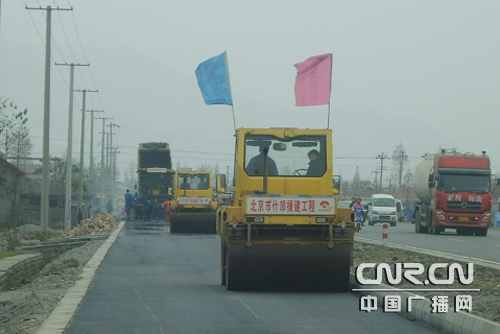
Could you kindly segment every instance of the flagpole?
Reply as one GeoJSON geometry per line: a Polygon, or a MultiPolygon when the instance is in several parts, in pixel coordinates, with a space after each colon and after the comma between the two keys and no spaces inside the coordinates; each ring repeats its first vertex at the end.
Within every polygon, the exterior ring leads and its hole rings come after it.
{"type": "Polygon", "coordinates": [[[328,116],[327,129],[331,128],[330,127],[330,104],[331,106],[330,102],[328,105],[328,116]]]}
{"type": "Polygon", "coordinates": [[[331,100],[332,83],[333,69],[333,56],[332,53],[330,58],[331,60],[331,64],[330,69],[331,67],[330,84],[330,93],[328,107],[328,120],[327,129],[330,129],[330,118],[331,100]]]}
{"type": "Polygon", "coordinates": [[[233,117],[233,120],[235,132],[236,134],[236,125],[235,118],[234,107],[235,106],[231,105],[233,117]]]}
{"type": "MultiPolygon", "coordinates": [[[[224,57],[226,65],[226,70],[228,85],[230,95],[232,100],[231,82],[230,79],[229,69],[227,53],[228,52],[224,51],[224,57]]],[[[236,126],[234,109],[234,105],[232,104],[231,105],[233,118],[233,122],[235,131],[236,134],[236,126]]]]}

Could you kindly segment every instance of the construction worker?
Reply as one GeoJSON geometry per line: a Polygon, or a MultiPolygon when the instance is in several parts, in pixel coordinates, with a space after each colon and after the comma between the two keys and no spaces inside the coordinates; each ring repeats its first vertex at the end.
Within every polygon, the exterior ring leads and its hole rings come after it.
{"type": "Polygon", "coordinates": [[[148,222],[150,221],[150,216],[154,206],[150,199],[148,199],[144,206],[144,211],[145,221],[148,222]]]}
{"type": "Polygon", "coordinates": [[[130,211],[132,207],[132,194],[131,194],[129,189],[127,189],[125,195],[124,194],[125,200],[125,208],[126,220],[129,221],[130,219],[130,211]]]}
{"type": "Polygon", "coordinates": [[[168,222],[170,221],[170,215],[169,208],[170,200],[167,199],[164,203],[163,205],[165,209],[165,221],[168,222]]]}

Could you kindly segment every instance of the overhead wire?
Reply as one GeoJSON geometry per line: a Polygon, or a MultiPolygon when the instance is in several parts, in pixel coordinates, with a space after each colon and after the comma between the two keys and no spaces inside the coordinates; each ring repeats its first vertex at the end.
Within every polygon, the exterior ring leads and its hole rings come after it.
{"type": "MultiPolygon", "coordinates": [[[[200,140],[200,138],[193,137],[189,136],[187,136],[172,134],[171,133],[167,134],[164,132],[151,131],[150,129],[143,129],[134,127],[122,126],[120,127],[124,129],[134,130],[142,132],[146,132],[150,133],[163,135],[171,137],[185,138],[195,140],[200,140]]],[[[227,141],[221,141],[206,139],[204,137],[203,142],[222,143],[227,143],[227,141]]]]}
{"type": "MultiPolygon", "coordinates": [[[[75,31],[78,43],[84,59],[87,64],[90,64],[85,53],[81,40],[81,38],[76,24],[76,20],[73,11],[71,12],[73,24],[75,31]]],[[[88,72],[90,75],[91,81],[95,90],[97,90],[94,78],[93,76],[91,67],[89,67],[88,72]]],[[[103,106],[102,108],[102,103],[100,99],[100,94],[97,94],[99,109],[104,110],[103,106]]],[[[67,1],[69,6],[73,8],[72,3],[68,0],[67,1]]],[[[78,70],[83,74],[82,69],[78,70]]]]}
{"type": "MultiPolygon", "coordinates": [[[[42,37],[33,17],[30,11],[28,9],[28,13],[39,38],[42,43],[43,47],[46,48],[46,44],[42,37]]],[[[65,77],[62,73],[60,67],[55,67],[64,83],[69,88],[69,84],[65,77]]],[[[51,35],[51,40],[57,51],[64,61],[64,57],[58,47],[52,34],[51,35]]],[[[56,62],[52,55],[52,53],[51,52],[50,58],[52,62],[56,62]]],[[[45,20],[46,20],[46,16],[44,11],[43,10],[42,14],[45,20]]],[[[28,7],[27,3],[23,0],[22,0],[26,8],[27,7],[28,7]]],[[[38,3],[40,8],[44,8],[43,7],[38,0],[37,3],[38,3]]]]}

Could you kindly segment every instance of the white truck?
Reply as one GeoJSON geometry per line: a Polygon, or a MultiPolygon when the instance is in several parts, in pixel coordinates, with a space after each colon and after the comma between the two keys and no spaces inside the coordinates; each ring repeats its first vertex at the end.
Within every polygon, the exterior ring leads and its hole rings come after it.
{"type": "Polygon", "coordinates": [[[373,225],[376,223],[390,223],[391,226],[396,226],[398,219],[397,208],[396,201],[392,195],[380,194],[375,194],[371,196],[371,198],[368,207],[367,217],[369,225],[373,225]]]}

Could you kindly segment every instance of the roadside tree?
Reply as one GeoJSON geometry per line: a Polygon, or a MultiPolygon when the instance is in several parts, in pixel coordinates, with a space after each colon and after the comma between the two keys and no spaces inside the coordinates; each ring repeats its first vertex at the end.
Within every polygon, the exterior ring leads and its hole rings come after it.
{"type": "Polygon", "coordinates": [[[5,142],[6,144],[7,129],[19,126],[24,126],[27,121],[27,108],[19,112],[17,105],[7,99],[3,100],[0,96],[0,146],[1,144],[5,150],[6,148],[5,142]]]}
{"type": "MultiPolygon", "coordinates": [[[[398,192],[400,192],[402,188],[404,172],[408,165],[408,156],[402,144],[399,144],[394,151],[392,157],[393,162],[394,166],[393,172],[393,176],[397,183],[398,187],[398,192]]],[[[401,197],[400,195],[397,197],[401,197]]]]}

